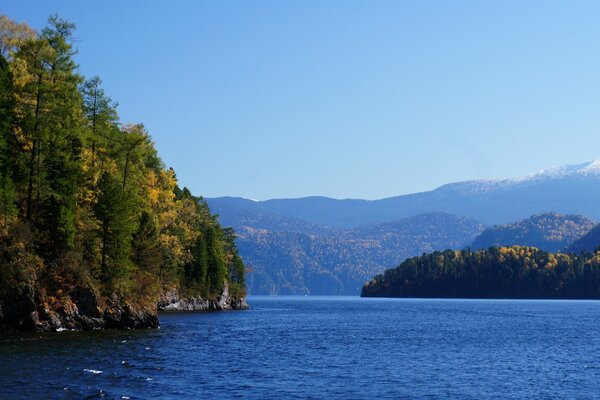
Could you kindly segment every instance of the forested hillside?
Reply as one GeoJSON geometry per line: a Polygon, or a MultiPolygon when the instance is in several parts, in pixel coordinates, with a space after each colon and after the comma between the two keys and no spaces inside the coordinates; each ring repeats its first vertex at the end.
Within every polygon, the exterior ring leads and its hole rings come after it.
{"type": "Polygon", "coordinates": [[[532,216],[526,219],[511,224],[495,226],[488,228],[477,237],[471,245],[471,249],[486,249],[493,246],[501,246],[524,245],[536,247],[546,251],[559,251],[583,236],[593,228],[596,223],[588,218],[578,215],[565,215],[549,212],[532,216]]]}
{"type": "Polygon", "coordinates": [[[499,298],[600,298],[600,252],[581,256],[549,253],[532,247],[512,246],[514,247],[493,247],[487,250],[472,251],[468,250],[456,251],[452,250],[440,251],[406,260],[397,267],[375,277],[363,286],[362,296],[370,297],[499,298]]]}
{"type": "Polygon", "coordinates": [[[239,233],[238,244],[240,253],[252,271],[248,276],[248,289],[252,294],[358,294],[364,281],[391,265],[395,265],[408,257],[445,248],[461,248],[467,245],[484,229],[477,221],[444,213],[429,213],[398,221],[347,230],[340,230],[315,234],[299,232],[272,231],[243,226],[237,229],[239,233]]]}
{"type": "Polygon", "coordinates": [[[99,77],[86,78],[80,75],[74,59],[74,25],[57,17],[50,17],[48,26],[39,33],[0,15],[0,326],[16,329],[45,329],[61,318],[74,328],[145,325],[132,320],[138,310],[150,319],[155,318],[156,304],[160,290],[176,288],[185,293],[207,299],[220,298],[226,284],[233,299],[244,297],[244,267],[236,249],[233,230],[222,228],[204,200],[179,185],[174,171],[163,164],[148,133],[142,124],[120,124],[116,104],[104,91],[99,77]],[[114,316],[116,311],[129,311],[129,319],[114,316]]]}
{"type": "Polygon", "coordinates": [[[564,250],[564,252],[572,253],[593,252],[600,248],[600,225],[596,225],[584,235],[568,245],[564,250]]]}

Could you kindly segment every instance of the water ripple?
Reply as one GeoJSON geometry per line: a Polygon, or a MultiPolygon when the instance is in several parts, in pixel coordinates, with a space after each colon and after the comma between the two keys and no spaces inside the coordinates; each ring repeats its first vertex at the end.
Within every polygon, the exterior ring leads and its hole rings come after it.
{"type": "Polygon", "coordinates": [[[73,332],[0,337],[0,398],[76,398],[147,399],[203,398],[308,399],[336,398],[423,399],[453,398],[458,399],[515,399],[596,398],[600,373],[600,302],[586,301],[409,300],[328,298],[251,298],[252,310],[243,312],[164,314],[161,330],[73,332]]]}

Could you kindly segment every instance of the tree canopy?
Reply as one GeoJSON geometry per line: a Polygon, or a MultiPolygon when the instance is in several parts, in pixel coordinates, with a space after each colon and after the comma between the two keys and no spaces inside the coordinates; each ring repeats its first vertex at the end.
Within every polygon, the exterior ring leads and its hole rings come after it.
{"type": "Polygon", "coordinates": [[[132,299],[153,298],[160,287],[179,287],[210,298],[219,296],[226,281],[233,295],[242,297],[245,292],[244,267],[237,253],[233,231],[222,228],[203,199],[180,187],[174,171],[166,167],[159,157],[149,134],[142,124],[121,124],[116,103],[105,94],[100,77],[86,78],[80,74],[73,57],[77,53],[73,43],[74,25],[56,16],[49,17],[48,26],[38,32],[0,15],[0,254],[0,293],[16,288],[21,283],[34,283],[54,295],[67,292],[73,285],[87,284],[106,294],[116,292],[132,299]]]}
{"type": "Polygon", "coordinates": [[[501,298],[600,298],[600,252],[577,255],[573,254],[549,253],[533,247],[523,246],[493,247],[486,250],[473,251],[469,250],[457,251],[453,250],[439,251],[406,260],[397,267],[376,276],[362,287],[362,296],[368,297],[501,298]]]}

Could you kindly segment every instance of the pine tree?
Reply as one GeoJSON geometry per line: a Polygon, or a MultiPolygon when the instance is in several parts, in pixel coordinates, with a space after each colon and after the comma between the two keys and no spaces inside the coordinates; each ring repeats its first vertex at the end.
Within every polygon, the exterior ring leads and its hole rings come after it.
{"type": "Polygon", "coordinates": [[[74,25],[55,16],[49,18],[49,25],[38,34],[0,15],[0,223],[0,242],[15,250],[2,264],[9,259],[14,271],[25,265],[31,266],[32,274],[17,274],[13,276],[37,276],[39,287],[58,284],[68,278],[70,287],[91,283],[108,294],[116,291],[135,298],[148,297],[148,291],[139,287],[137,278],[147,287],[176,286],[213,298],[221,294],[226,280],[239,293],[243,293],[244,268],[235,248],[233,231],[223,229],[202,198],[193,196],[187,188],[179,189],[174,170],[165,168],[143,124],[119,126],[116,104],[105,94],[98,76],[85,81],[77,72],[72,41],[74,25]]]}
{"type": "Polygon", "coordinates": [[[207,272],[208,280],[207,284],[209,293],[214,296],[219,295],[223,290],[224,281],[226,276],[226,268],[223,255],[220,246],[222,245],[218,238],[218,233],[214,227],[210,227],[206,233],[207,260],[208,266],[208,270],[207,272]]]}
{"type": "Polygon", "coordinates": [[[101,239],[101,276],[104,281],[111,282],[116,278],[128,277],[130,264],[129,258],[132,250],[131,242],[133,233],[136,229],[133,212],[127,193],[123,191],[119,181],[109,174],[104,172],[99,182],[99,196],[95,209],[95,213],[100,223],[99,235],[101,239]]]}
{"type": "Polygon", "coordinates": [[[105,94],[104,90],[101,86],[102,82],[100,78],[96,76],[82,83],[80,88],[83,98],[83,110],[88,122],[88,129],[87,140],[91,156],[90,172],[95,173],[99,157],[98,152],[107,146],[116,128],[118,117],[116,110],[117,105],[105,94]]]}

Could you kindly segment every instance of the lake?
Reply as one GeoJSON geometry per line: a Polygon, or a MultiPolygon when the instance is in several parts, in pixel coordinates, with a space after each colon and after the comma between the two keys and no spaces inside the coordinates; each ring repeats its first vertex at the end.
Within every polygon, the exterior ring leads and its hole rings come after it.
{"type": "Polygon", "coordinates": [[[248,311],[161,314],[161,329],[136,331],[61,332],[56,334],[0,335],[0,397],[8,399],[25,398],[57,398],[72,399],[101,397],[121,399],[205,398],[210,399],[243,398],[263,399],[324,398],[355,399],[368,398],[391,399],[443,398],[472,399],[490,398],[517,399],[594,398],[600,396],[600,301],[393,299],[363,299],[356,297],[257,297],[247,299],[253,309],[248,311]]]}

